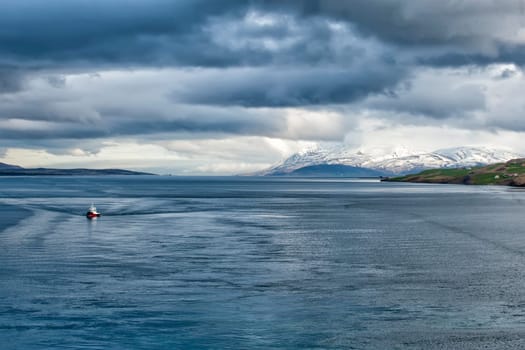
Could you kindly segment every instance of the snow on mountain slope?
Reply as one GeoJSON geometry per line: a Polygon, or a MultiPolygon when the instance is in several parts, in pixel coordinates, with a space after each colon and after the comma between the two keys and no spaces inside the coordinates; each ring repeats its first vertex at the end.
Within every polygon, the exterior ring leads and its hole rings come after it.
{"type": "Polygon", "coordinates": [[[492,149],[484,147],[462,147],[443,149],[432,152],[415,151],[402,147],[392,149],[382,148],[350,150],[343,145],[333,145],[331,146],[322,146],[295,154],[269,169],[262,171],[259,175],[271,175],[286,174],[303,167],[324,164],[339,164],[372,169],[394,174],[403,174],[430,168],[453,167],[469,167],[507,161],[511,159],[523,157],[522,155],[504,150],[492,149]]]}
{"type": "Polygon", "coordinates": [[[267,175],[288,173],[306,166],[310,166],[324,164],[339,164],[360,167],[367,167],[366,164],[407,156],[418,152],[412,151],[404,147],[397,147],[393,149],[383,148],[362,149],[352,150],[342,145],[330,145],[328,146],[320,146],[297,153],[293,155],[269,169],[262,171],[260,175],[267,175]]]}

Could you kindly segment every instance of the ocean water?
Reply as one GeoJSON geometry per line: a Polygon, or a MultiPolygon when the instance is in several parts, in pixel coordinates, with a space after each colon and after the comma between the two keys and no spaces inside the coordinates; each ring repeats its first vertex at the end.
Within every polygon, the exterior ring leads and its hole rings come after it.
{"type": "Polygon", "coordinates": [[[401,184],[328,179],[131,177],[1,177],[0,186],[0,349],[488,349],[520,349],[525,347],[525,192],[512,188],[401,184]],[[104,216],[90,222],[83,215],[93,201],[104,216]]]}

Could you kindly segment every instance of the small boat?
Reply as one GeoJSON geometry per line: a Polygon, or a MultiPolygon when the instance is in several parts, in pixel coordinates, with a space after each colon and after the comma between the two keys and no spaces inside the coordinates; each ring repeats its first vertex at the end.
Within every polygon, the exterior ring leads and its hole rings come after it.
{"type": "Polygon", "coordinates": [[[97,212],[97,210],[96,208],[92,203],[86,214],[86,216],[89,220],[90,219],[96,218],[101,216],[101,214],[97,212]]]}

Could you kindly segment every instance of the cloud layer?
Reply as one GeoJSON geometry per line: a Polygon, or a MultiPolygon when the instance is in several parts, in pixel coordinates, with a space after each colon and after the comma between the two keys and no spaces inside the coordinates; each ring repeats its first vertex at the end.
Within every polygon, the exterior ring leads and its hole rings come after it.
{"type": "MultiPolygon", "coordinates": [[[[215,1],[211,0],[172,1],[168,0],[75,0],[23,1],[5,0],[0,5],[0,133],[4,149],[18,150],[19,160],[8,158],[21,164],[32,158],[26,152],[44,152],[58,156],[74,153],[77,161],[89,163],[92,155],[109,149],[108,142],[124,145],[140,145],[175,163],[181,159],[173,145],[182,140],[211,147],[196,147],[188,157],[195,160],[172,169],[202,172],[206,163],[209,169],[232,169],[232,163],[246,169],[251,165],[277,161],[281,153],[271,152],[267,140],[289,143],[288,152],[315,141],[369,142],[378,129],[406,130],[407,135],[416,128],[427,127],[451,130],[451,137],[467,132],[502,133],[525,131],[520,93],[525,86],[522,66],[525,62],[525,5],[523,0],[406,1],[394,0],[215,1]],[[224,152],[238,154],[212,166],[218,141],[229,143],[224,152]],[[239,148],[247,137],[263,148],[247,154],[239,148]],[[257,162],[259,152],[267,152],[273,156],[257,162]],[[237,152],[231,144],[239,141],[237,152]]],[[[102,157],[108,165],[115,164],[115,157],[102,157]]],[[[137,168],[144,164],[137,160],[129,166],[137,168]]]]}

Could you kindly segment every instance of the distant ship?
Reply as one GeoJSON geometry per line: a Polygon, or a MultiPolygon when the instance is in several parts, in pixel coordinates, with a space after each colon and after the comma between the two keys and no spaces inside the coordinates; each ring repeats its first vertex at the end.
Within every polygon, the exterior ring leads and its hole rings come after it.
{"type": "Polygon", "coordinates": [[[89,220],[90,219],[96,218],[101,216],[101,214],[97,212],[97,210],[96,208],[92,203],[89,209],[86,214],[86,216],[89,220]]]}

